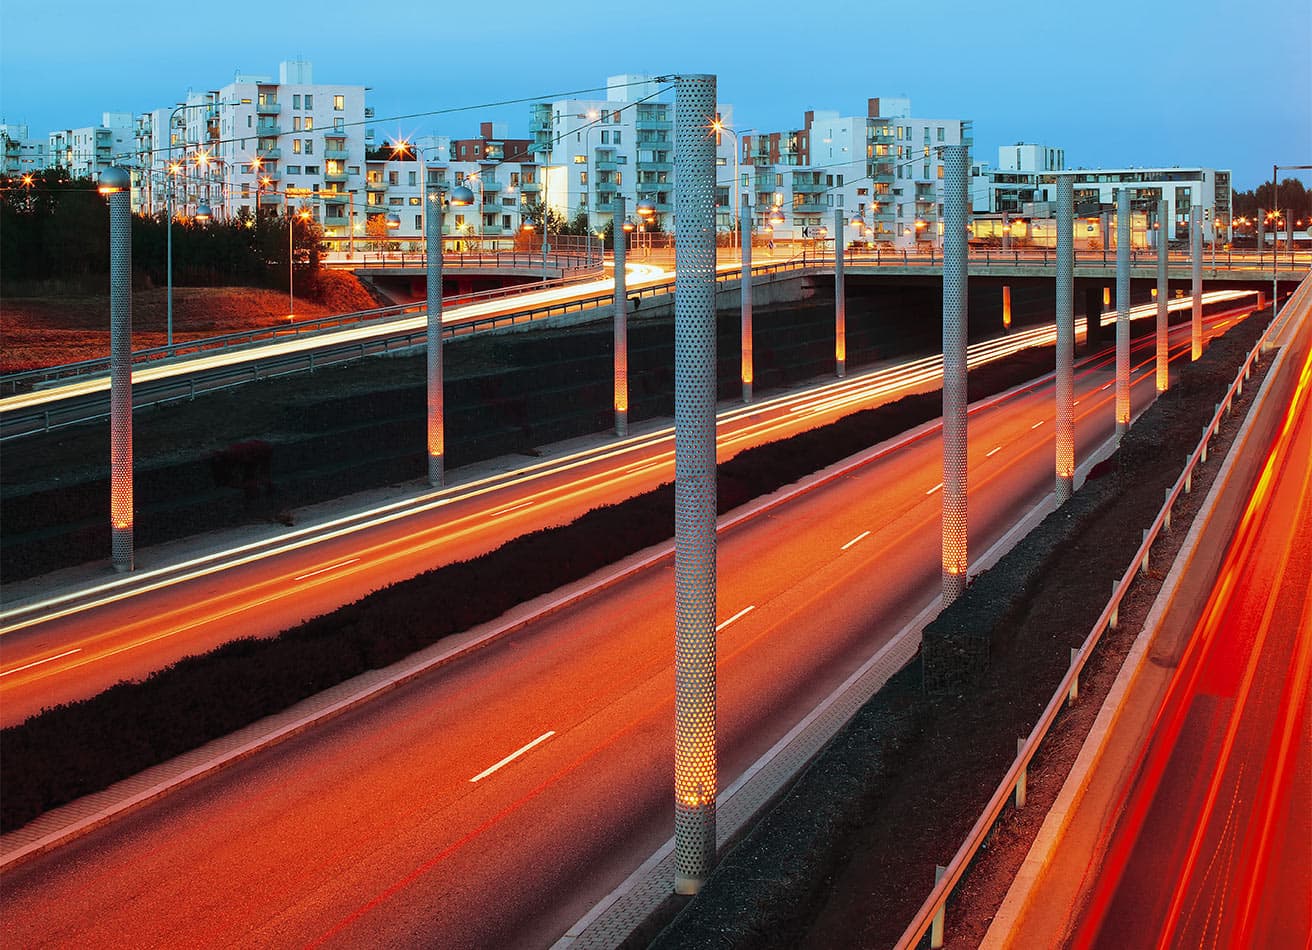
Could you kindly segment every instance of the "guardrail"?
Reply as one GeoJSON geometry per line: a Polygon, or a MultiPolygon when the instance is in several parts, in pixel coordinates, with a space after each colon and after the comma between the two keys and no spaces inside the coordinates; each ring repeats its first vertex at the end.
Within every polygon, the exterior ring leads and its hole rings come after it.
{"type": "MultiPolygon", "coordinates": [[[[199,371],[184,378],[176,377],[133,383],[133,410],[194,397],[200,393],[217,391],[255,381],[303,372],[314,372],[317,368],[420,345],[426,339],[426,329],[415,315],[423,312],[423,306],[411,305],[407,312],[390,317],[386,323],[415,320],[415,325],[390,334],[306,350],[263,356],[256,354],[240,362],[199,371]]],[[[613,304],[613,292],[607,291],[519,311],[484,316],[443,324],[443,339],[448,339],[613,304]]],[[[34,408],[3,413],[0,442],[55,430],[108,416],[108,410],[74,401],[72,407],[34,408]]],[[[811,266],[798,260],[753,266],[753,275],[770,276],[798,271],[811,266]]],[[[652,298],[673,292],[673,279],[629,290],[629,300],[652,298]]],[[[738,270],[717,275],[717,283],[739,279],[738,270]]],[[[103,399],[103,393],[91,398],[103,399]]]]}
{"type": "MultiPolygon", "coordinates": [[[[501,252],[443,252],[443,267],[542,267],[544,262],[541,252],[521,251],[501,252]]],[[[325,266],[336,268],[363,269],[398,267],[426,267],[427,255],[424,251],[362,253],[358,259],[336,259],[325,262],[325,266]]],[[[600,269],[603,265],[603,258],[595,254],[590,257],[585,253],[562,253],[548,252],[546,266],[559,270],[600,269]]]]}
{"type": "MultiPolygon", "coordinates": [[[[423,303],[410,303],[295,321],[285,324],[234,332],[135,351],[131,355],[134,365],[212,350],[241,346],[285,336],[307,335],[368,321],[381,322],[426,310],[423,303]]],[[[0,377],[0,387],[16,393],[23,385],[109,373],[109,357],[97,358],[14,373],[0,377]]],[[[444,298],[444,305],[464,305],[517,295],[521,293],[557,288],[587,282],[590,277],[569,277],[523,285],[513,285],[444,298]]]]}
{"type": "Polygon", "coordinates": [[[912,950],[929,930],[931,949],[943,945],[946,903],[996,822],[1008,800],[1014,797],[1016,808],[1025,807],[1027,769],[1064,705],[1073,704],[1078,698],[1079,676],[1106,630],[1118,628],[1119,606],[1139,573],[1147,573],[1151,548],[1163,529],[1170,530],[1172,509],[1182,494],[1191,494],[1194,470],[1207,461],[1210,440],[1218,433],[1223,416],[1229,414],[1234,397],[1242,393],[1243,384],[1280,325],[1312,292],[1312,286],[1306,278],[1287,302],[1281,320],[1273,319],[1248,355],[1207,426],[1197,447],[1186,459],[1184,470],[1166,497],[1165,503],[1149,528],[1144,530],[1142,543],[1120,581],[1113,584],[1112,595],[1079,650],[1072,648],[1070,667],[1028,737],[1018,740],[1017,756],[982,813],[947,866],[937,866],[934,887],[895,946],[900,950],[912,950]]]}

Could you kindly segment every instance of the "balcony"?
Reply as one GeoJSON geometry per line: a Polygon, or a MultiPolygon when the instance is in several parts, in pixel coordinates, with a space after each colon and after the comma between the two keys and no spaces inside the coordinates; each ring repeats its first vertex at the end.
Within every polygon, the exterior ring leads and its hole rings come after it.
{"type": "Polygon", "coordinates": [[[325,148],[323,155],[325,160],[332,160],[345,161],[349,159],[350,155],[348,151],[344,149],[325,148]]]}
{"type": "Polygon", "coordinates": [[[273,102],[265,102],[257,103],[256,108],[257,115],[276,115],[280,114],[281,108],[280,104],[275,101],[273,102]]]}
{"type": "MultiPolygon", "coordinates": [[[[320,191],[320,196],[325,203],[332,204],[345,204],[350,200],[350,196],[347,192],[335,191],[320,191]]],[[[332,176],[326,176],[331,180],[332,176]]]]}
{"type": "Polygon", "coordinates": [[[385,192],[388,186],[386,182],[379,180],[368,180],[365,185],[366,191],[373,192],[385,192]]]}
{"type": "Polygon", "coordinates": [[[640,131],[651,131],[672,130],[673,126],[672,121],[667,118],[660,118],[640,115],[635,121],[635,128],[640,131]]]}
{"type": "Polygon", "coordinates": [[[807,213],[815,213],[830,210],[829,206],[822,201],[804,199],[799,201],[795,199],[791,207],[794,212],[807,213]]]}
{"type": "Polygon", "coordinates": [[[638,161],[637,166],[638,172],[672,172],[674,169],[674,164],[670,161],[638,161]]]}
{"type": "Polygon", "coordinates": [[[344,169],[336,172],[325,172],[323,176],[324,181],[332,183],[345,183],[349,177],[347,173],[344,169]]]}
{"type": "Polygon", "coordinates": [[[261,137],[270,136],[278,137],[281,133],[280,125],[276,122],[269,122],[261,121],[256,124],[256,135],[261,137]]]}
{"type": "Polygon", "coordinates": [[[281,150],[278,148],[269,148],[267,149],[261,149],[257,150],[257,157],[262,161],[278,161],[281,157],[281,150]]]}
{"type": "Polygon", "coordinates": [[[503,185],[498,181],[494,179],[484,179],[483,184],[483,191],[489,194],[493,194],[500,191],[503,185]]]}
{"type": "Polygon", "coordinates": [[[259,203],[266,206],[279,205],[283,203],[283,197],[275,193],[261,192],[259,198],[259,203]]]}
{"type": "Polygon", "coordinates": [[[525,193],[538,193],[541,189],[541,185],[535,181],[522,182],[519,189],[525,193]]]}

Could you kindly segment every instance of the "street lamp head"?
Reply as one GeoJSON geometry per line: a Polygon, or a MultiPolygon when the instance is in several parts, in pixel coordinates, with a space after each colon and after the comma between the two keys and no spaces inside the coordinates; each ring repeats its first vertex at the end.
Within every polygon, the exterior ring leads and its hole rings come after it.
{"type": "Polygon", "coordinates": [[[130,175],[127,170],[117,166],[111,166],[102,171],[99,177],[98,188],[99,194],[108,195],[124,191],[130,188],[130,175]]]}
{"type": "Polygon", "coordinates": [[[621,229],[626,232],[632,232],[635,228],[634,222],[627,218],[622,222],[621,229]]]}
{"type": "Polygon", "coordinates": [[[785,221],[785,217],[780,207],[776,206],[769,212],[768,220],[771,225],[782,225],[785,221]]]}
{"type": "Polygon", "coordinates": [[[208,222],[212,216],[211,208],[206,204],[200,204],[198,207],[194,217],[196,221],[203,223],[208,222]]]}
{"type": "Polygon", "coordinates": [[[452,189],[450,196],[450,203],[454,206],[464,207],[473,205],[475,200],[473,191],[468,187],[464,185],[459,185],[452,189]]]}
{"type": "Polygon", "coordinates": [[[386,225],[387,229],[392,230],[398,229],[402,224],[398,215],[394,213],[389,213],[386,217],[386,225]]]}
{"type": "Polygon", "coordinates": [[[649,218],[655,215],[656,211],[655,203],[649,199],[642,199],[637,202],[636,207],[636,211],[638,215],[644,218],[649,218]]]}

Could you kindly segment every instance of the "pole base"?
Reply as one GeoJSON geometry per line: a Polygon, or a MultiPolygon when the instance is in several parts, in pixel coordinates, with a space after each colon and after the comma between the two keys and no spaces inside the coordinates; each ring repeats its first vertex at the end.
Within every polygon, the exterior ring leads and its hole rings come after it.
{"type": "Polygon", "coordinates": [[[742,385],[742,401],[746,404],[751,404],[753,400],[753,384],[749,382],[744,382],[742,385]]]}
{"type": "Polygon", "coordinates": [[[429,456],[428,465],[428,480],[431,487],[440,488],[444,486],[444,456],[429,456]]]}
{"type": "Polygon", "coordinates": [[[615,410],[615,432],[618,437],[624,437],[628,435],[627,410],[615,410]]]}
{"type": "Polygon", "coordinates": [[[674,883],[674,893],[683,896],[692,896],[698,894],[706,882],[700,878],[691,878],[676,873],[674,883]]]}
{"type": "Polygon", "coordinates": [[[1069,501],[1073,494],[1073,477],[1068,475],[1057,476],[1055,489],[1056,503],[1059,506],[1069,501]]]}

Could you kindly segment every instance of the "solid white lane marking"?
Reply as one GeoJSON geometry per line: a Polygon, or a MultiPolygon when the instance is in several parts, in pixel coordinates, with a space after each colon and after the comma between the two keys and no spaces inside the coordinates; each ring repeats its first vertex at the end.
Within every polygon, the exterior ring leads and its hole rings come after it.
{"type": "Polygon", "coordinates": [[[482,772],[470,779],[470,783],[475,783],[489,776],[555,735],[554,730],[545,733],[525,745],[482,772]]]}
{"type": "Polygon", "coordinates": [[[717,625],[715,629],[718,632],[755,609],[755,605],[750,605],[717,625]]]}
{"type": "Polygon", "coordinates": [[[1043,425],[1045,420],[1039,420],[1038,422],[1034,423],[1031,427],[1032,430],[1037,428],[1043,425]]]}
{"type": "Polygon", "coordinates": [[[81,648],[77,648],[71,650],[23,665],[0,673],[0,676],[5,676],[72,655],[81,652],[81,648]]]}
{"type": "Polygon", "coordinates": [[[313,577],[359,561],[360,559],[356,557],[310,572],[295,577],[294,580],[299,581],[313,577]]]}
{"type": "Polygon", "coordinates": [[[991,457],[995,454],[1001,450],[1002,446],[998,445],[986,454],[986,457],[991,457]]]}
{"type": "Polygon", "coordinates": [[[940,482],[927,491],[926,494],[928,496],[932,495],[943,487],[943,483],[940,482]]]}
{"type": "Polygon", "coordinates": [[[871,532],[867,530],[850,540],[848,542],[841,546],[841,550],[846,550],[868,536],[871,532]]]}
{"type": "Polygon", "coordinates": [[[1111,387],[1112,383],[1109,382],[1098,389],[1099,392],[1103,391],[1111,387]]]}

